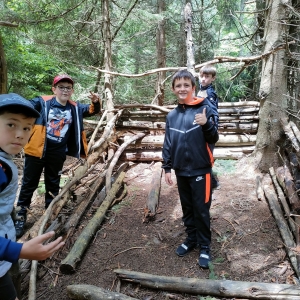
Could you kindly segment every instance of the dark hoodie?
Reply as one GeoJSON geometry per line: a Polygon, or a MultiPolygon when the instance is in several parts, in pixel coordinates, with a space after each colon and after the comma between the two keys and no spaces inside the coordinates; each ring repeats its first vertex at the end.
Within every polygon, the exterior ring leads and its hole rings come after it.
{"type": "Polygon", "coordinates": [[[214,121],[216,117],[215,113],[207,99],[203,99],[199,104],[195,105],[178,104],[178,106],[167,115],[166,123],[165,136],[162,155],[163,157],[163,163],[162,168],[164,168],[166,173],[171,172],[171,168],[175,170],[176,175],[181,176],[195,176],[210,173],[213,165],[213,156],[210,144],[215,144],[219,138],[217,128],[217,126],[214,121]],[[194,122],[196,113],[202,113],[206,106],[206,111],[207,123],[203,125],[198,125],[194,122]]]}

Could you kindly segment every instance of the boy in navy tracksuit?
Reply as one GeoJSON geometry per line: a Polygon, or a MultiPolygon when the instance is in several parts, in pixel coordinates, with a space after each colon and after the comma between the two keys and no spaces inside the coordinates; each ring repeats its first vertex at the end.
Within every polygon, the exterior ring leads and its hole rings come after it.
{"type": "Polygon", "coordinates": [[[210,216],[209,211],[211,203],[211,175],[213,162],[213,158],[211,144],[215,144],[218,140],[218,134],[216,122],[217,116],[207,99],[194,97],[195,89],[195,78],[191,73],[185,70],[181,70],[173,76],[172,89],[178,100],[178,106],[167,115],[166,123],[165,138],[163,148],[163,163],[162,167],[165,171],[165,180],[168,185],[172,185],[171,172],[171,168],[175,171],[180,199],[183,213],[183,221],[186,228],[187,238],[176,250],[177,256],[184,256],[192,250],[198,245],[200,245],[199,265],[204,268],[208,268],[211,259],[210,252],[211,235],[210,226],[210,216]]]}
{"type": "Polygon", "coordinates": [[[44,168],[45,186],[45,209],[49,206],[54,197],[58,195],[61,173],[67,155],[78,158],[87,156],[87,145],[86,138],[83,126],[83,118],[95,115],[100,111],[99,95],[93,93],[88,97],[92,100],[90,104],[83,104],[72,101],[71,98],[73,91],[74,80],[68,75],[64,74],[55,77],[53,81],[52,90],[54,95],[34,98],[29,102],[39,111],[41,116],[36,120],[32,135],[28,143],[24,148],[25,156],[24,171],[22,184],[17,204],[18,208],[17,220],[15,224],[17,237],[23,236],[24,230],[24,226],[26,222],[27,210],[30,207],[32,195],[38,186],[41,174],[44,168]]]}
{"type": "Polygon", "coordinates": [[[16,94],[4,94],[0,95],[0,294],[1,300],[15,300],[17,295],[15,288],[8,272],[12,264],[18,261],[19,258],[38,260],[44,260],[65,244],[61,241],[61,237],[47,245],[42,245],[45,241],[54,235],[54,232],[50,232],[32,239],[24,244],[15,242],[16,235],[13,221],[11,217],[18,186],[18,170],[12,159],[12,155],[19,153],[27,142],[30,137],[35,120],[39,117],[39,113],[32,106],[29,101],[16,94]]]}
{"type": "MultiPolygon", "coordinates": [[[[218,115],[218,97],[216,92],[212,84],[215,81],[216,77],[216,68],[212,65],[211,64],[207,64],[202,67],[199,72],[200,89],[197,95],[197,97],[201,97],[206,98],[210,101],[211,105],[212,108],[217,115],[218,115]]],[[[212,188],[214,189],[218,189],[220,188],[220,184],[214,175],[213,171],[212,173],[212,188]]],[[[217,124],[218,126],[218,121],[219,117],[217,117],[217,124]]],[[[214,145],[213,144],[212,149],[214,149],[214,145]]]]}

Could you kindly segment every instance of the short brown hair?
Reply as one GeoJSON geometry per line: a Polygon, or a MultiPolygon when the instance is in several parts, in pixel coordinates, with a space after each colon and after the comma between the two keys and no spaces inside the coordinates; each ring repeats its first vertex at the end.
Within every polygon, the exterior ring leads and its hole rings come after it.
{"type": "Polygon", "coordinates": [[[211,64],[206,64],[208,65],[204,65],[202,68],[201,66],[199,73],[202,74],[212,75],[214,78],[216,75],[216,68],[215,66],[211,64]]]}
{"type": "Polygon", "coordinates": [[[193,74],[185,69],[182,70],[180,70],[173,75],[172,80],[172,87],[173,89],[175,85],[175,81],[180,79],[182,78],[191,80],[192,87],[194,87],[196,84],[195,77],[192,75],[193,74]]]}

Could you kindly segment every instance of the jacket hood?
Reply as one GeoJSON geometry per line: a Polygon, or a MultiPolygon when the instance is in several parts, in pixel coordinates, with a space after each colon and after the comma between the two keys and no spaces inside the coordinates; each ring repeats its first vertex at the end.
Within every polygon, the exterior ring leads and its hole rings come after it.
{"type": "Polygon", "coordinates": [[[205,98],[195,97],[191,97],[193,98],[187,99],[189,98],[185,99],[184,104],[189,105],[195,105],[199,104],[203,102],[205,98]]]}

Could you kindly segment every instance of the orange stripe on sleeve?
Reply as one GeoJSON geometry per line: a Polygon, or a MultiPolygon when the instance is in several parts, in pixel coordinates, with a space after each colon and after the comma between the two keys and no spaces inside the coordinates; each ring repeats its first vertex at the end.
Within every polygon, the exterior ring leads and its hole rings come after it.
{"type": "Polygon", "coordinates": [[[205,191],[205,203],[208,203],[210,199],[211,189],[211,175],[209,174],[205,174],[205,180],[206,184],[205,191]]]}

